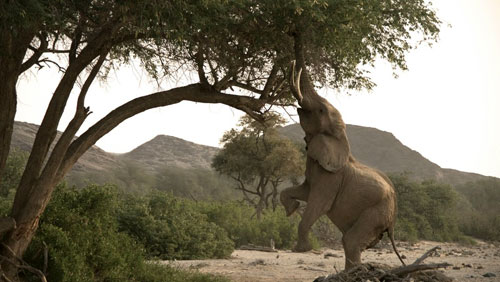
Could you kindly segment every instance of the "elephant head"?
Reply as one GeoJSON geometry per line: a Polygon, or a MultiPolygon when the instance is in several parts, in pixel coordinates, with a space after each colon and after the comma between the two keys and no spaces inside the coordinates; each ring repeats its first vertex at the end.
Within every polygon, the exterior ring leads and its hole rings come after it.
{"type": "Polygon", "coordinates": [[[317,94],[311,82],[301,54],[297,58],[297,66],[299,69],[296,76],[296,61],[293,62],[290,78],[291,91],[301,107],[297,109],[301,126],[306,134],[307,152],[308,156],[317,161],[326,171],[335,172],[341,168],[349,161],[350,155],[350,148],[345,131],[346,127],[342,119],[340,112],[325,99],[317,94]]]}

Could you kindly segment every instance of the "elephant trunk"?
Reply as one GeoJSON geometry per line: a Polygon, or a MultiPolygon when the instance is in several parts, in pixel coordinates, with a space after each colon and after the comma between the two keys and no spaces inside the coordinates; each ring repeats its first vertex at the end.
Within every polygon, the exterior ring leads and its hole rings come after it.
{"type": "Polygon", "coordinates": [[[310,110],[315,102],[319,101],[320,97],[315,90],[313,85],[309,77],[309,74],[306,67],[304,58],[303,43],[302,36],[298,32],[295,36],[295,56],[296,60],[294,61],[292,66],[291,81],[290,81],[292,93],[298,101],[299,105],[306,110],[310,110]],[[295,77],[295,69],[298,69],[297,77],[295,77]]]}

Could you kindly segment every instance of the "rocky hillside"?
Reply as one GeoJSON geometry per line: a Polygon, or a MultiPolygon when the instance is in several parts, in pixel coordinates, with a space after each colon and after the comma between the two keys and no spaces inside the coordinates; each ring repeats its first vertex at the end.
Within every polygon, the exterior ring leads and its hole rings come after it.
{"type": "MultiPolygon", "coordinates": [[[[372,128],[353,125],[347,125],[347,133],[353,155],[360,161],[366,164],[379,169],[387,173],[393,173],[408,172],[411,178],[419,180],[428,179],[432,179],[451,184],[458,184],[481,179],[487,177],[478,174],[465,172],[449,169],[444,169],[424,157],[416,151],[409,148],[403,144],[391,133],[372,128]]],[[[282,134],[297,142],[304,143],[303,139],[304,134],[299,124],[292,124],[281,129],[282,134]]]]}
{"type": "MultiPolygon", "coordinates": [[[[122,154],[110,154],[94,145],[78,162],[71,173],[81,175],[87,173],[91,175],[101,174],[107,171],[115,171],[125,167],[135,166],[150,172],[157,172],[168,167],[174,167],[178,169],[210,169],[210,162],[219,149],[214,147],[200,145],[171,136],[159,135],[128,153],[122,154]]],[[[425,179],[432,179],[451,184],[459,184],[486,178],[486,176],[449,169],[444,169],[433,163],[417,152],[405,146],[390,133],[373,128],[351,125],[347,125],[347,132],[353,154],[357,159],[369,165],[389,173],[409,172],[411,178],[420,180],[425,179]]],[[[38,126],[22,122],[16,122],[12,145],[23,150],[30,150],[38,126]]],[[[298,124],[294,124],[281,128],[281,134],[295,141],[303,143],[303,132],[298,124]]]]}
{"type": "MultiPolygon", "coordinates": [[[[96,146],[92,146],[79,160],[75,165],[72,170],[81,172],[92,171],[99,171],[108,170],[117,166],[118,164],[117,154],[109,153],[96,146]]],[[[37,125],[24,122],[15,122],[14,127],[14,133],[11,142],[11,147],[26,151],[30,151],[35,138],[35,136],[39,126],[37,125]]],[[[60,137],[59,131],[56,138],[60,137]]]]}
{"type": "Polygon", "coordinates": [[[214,147],[201,145],[175,137],[163,135],[159,135],[151,140],[141,145],[130,152],[119,156],[120,159],[130,161],[135,161],[149,170],[157,171],[160,167],[171,166],[183,168],[204,168],[209,169],[211,165],[211,161],[219,149],[214,147]]]}

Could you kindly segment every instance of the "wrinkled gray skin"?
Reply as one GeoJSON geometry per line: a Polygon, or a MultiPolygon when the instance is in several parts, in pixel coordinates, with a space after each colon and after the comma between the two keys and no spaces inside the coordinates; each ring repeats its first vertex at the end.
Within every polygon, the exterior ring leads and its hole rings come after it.
{"type": "Polygon", "coordinates": [[[382,237],[384,232],[387,232],[393,244],[394,250],[393,233],[396,215],[396,198],[393,185],[386,175],[379,171],[364,165],[355,160],[351,153],[345,130],[345,125],[339,112],[326,100],[317,94],[310,81],[302,62],[297,65],[299,70],[297,81],[293,77],[297,75],[292,70],[292,92],[299,102],[298,112],[300,119],[300,124],[306,134],[307,154],[305,181],[300,185],[288,188],[281,192],[280,199],[289,217],[299,206],[299,200],[307,202],[298,230],[298,241],[294,251],[302,252],[310,250],[311,246],[308,240],[308,233],[311,227],[320,216],[326,214],[333,223],[339,228],[343,235],[342,242],[345,253],[345,268],[350,269],[355,265],[361,263],[361,252],[366,249],[375,245],[382,237]]]}

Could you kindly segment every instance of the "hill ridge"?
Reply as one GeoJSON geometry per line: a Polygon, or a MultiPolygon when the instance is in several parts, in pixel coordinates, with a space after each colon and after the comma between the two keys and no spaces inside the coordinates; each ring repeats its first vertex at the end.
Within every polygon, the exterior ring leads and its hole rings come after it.
{"type": "MultiPolygon", "coordinates": [[[[96,146],[92,146],[73,167],[71,173],[85,174],[91,172],[92,175],[100,174],[132,164],[150,172],[158,172],[165,168],[172,167],[184,169],[202,169],[211,170],[211,160],[220,149],[215,147],[203,145],[174,136],[161,134],[138,146],[129,152],[121,154],[109,153],[96,146]]],[[[347,134],[350,142],[353,155],[360,161],[388,173],[410,172],[409,177],[418,180],[430,179],[455,185],[490,177],[478,174],[441,167],[424,157],[417,151],[406,146],[390,132],[380,130],[375,128],[356,125],[347,125],[347,134]]],[[[27,151],[31,149],[38,125],[22,122],[15,122],[11,146],[27,151]]],[[[295,142],[303,144],[304,133],[298,124],[291,124],[279,129],[281,134],[295,142]]]]}

